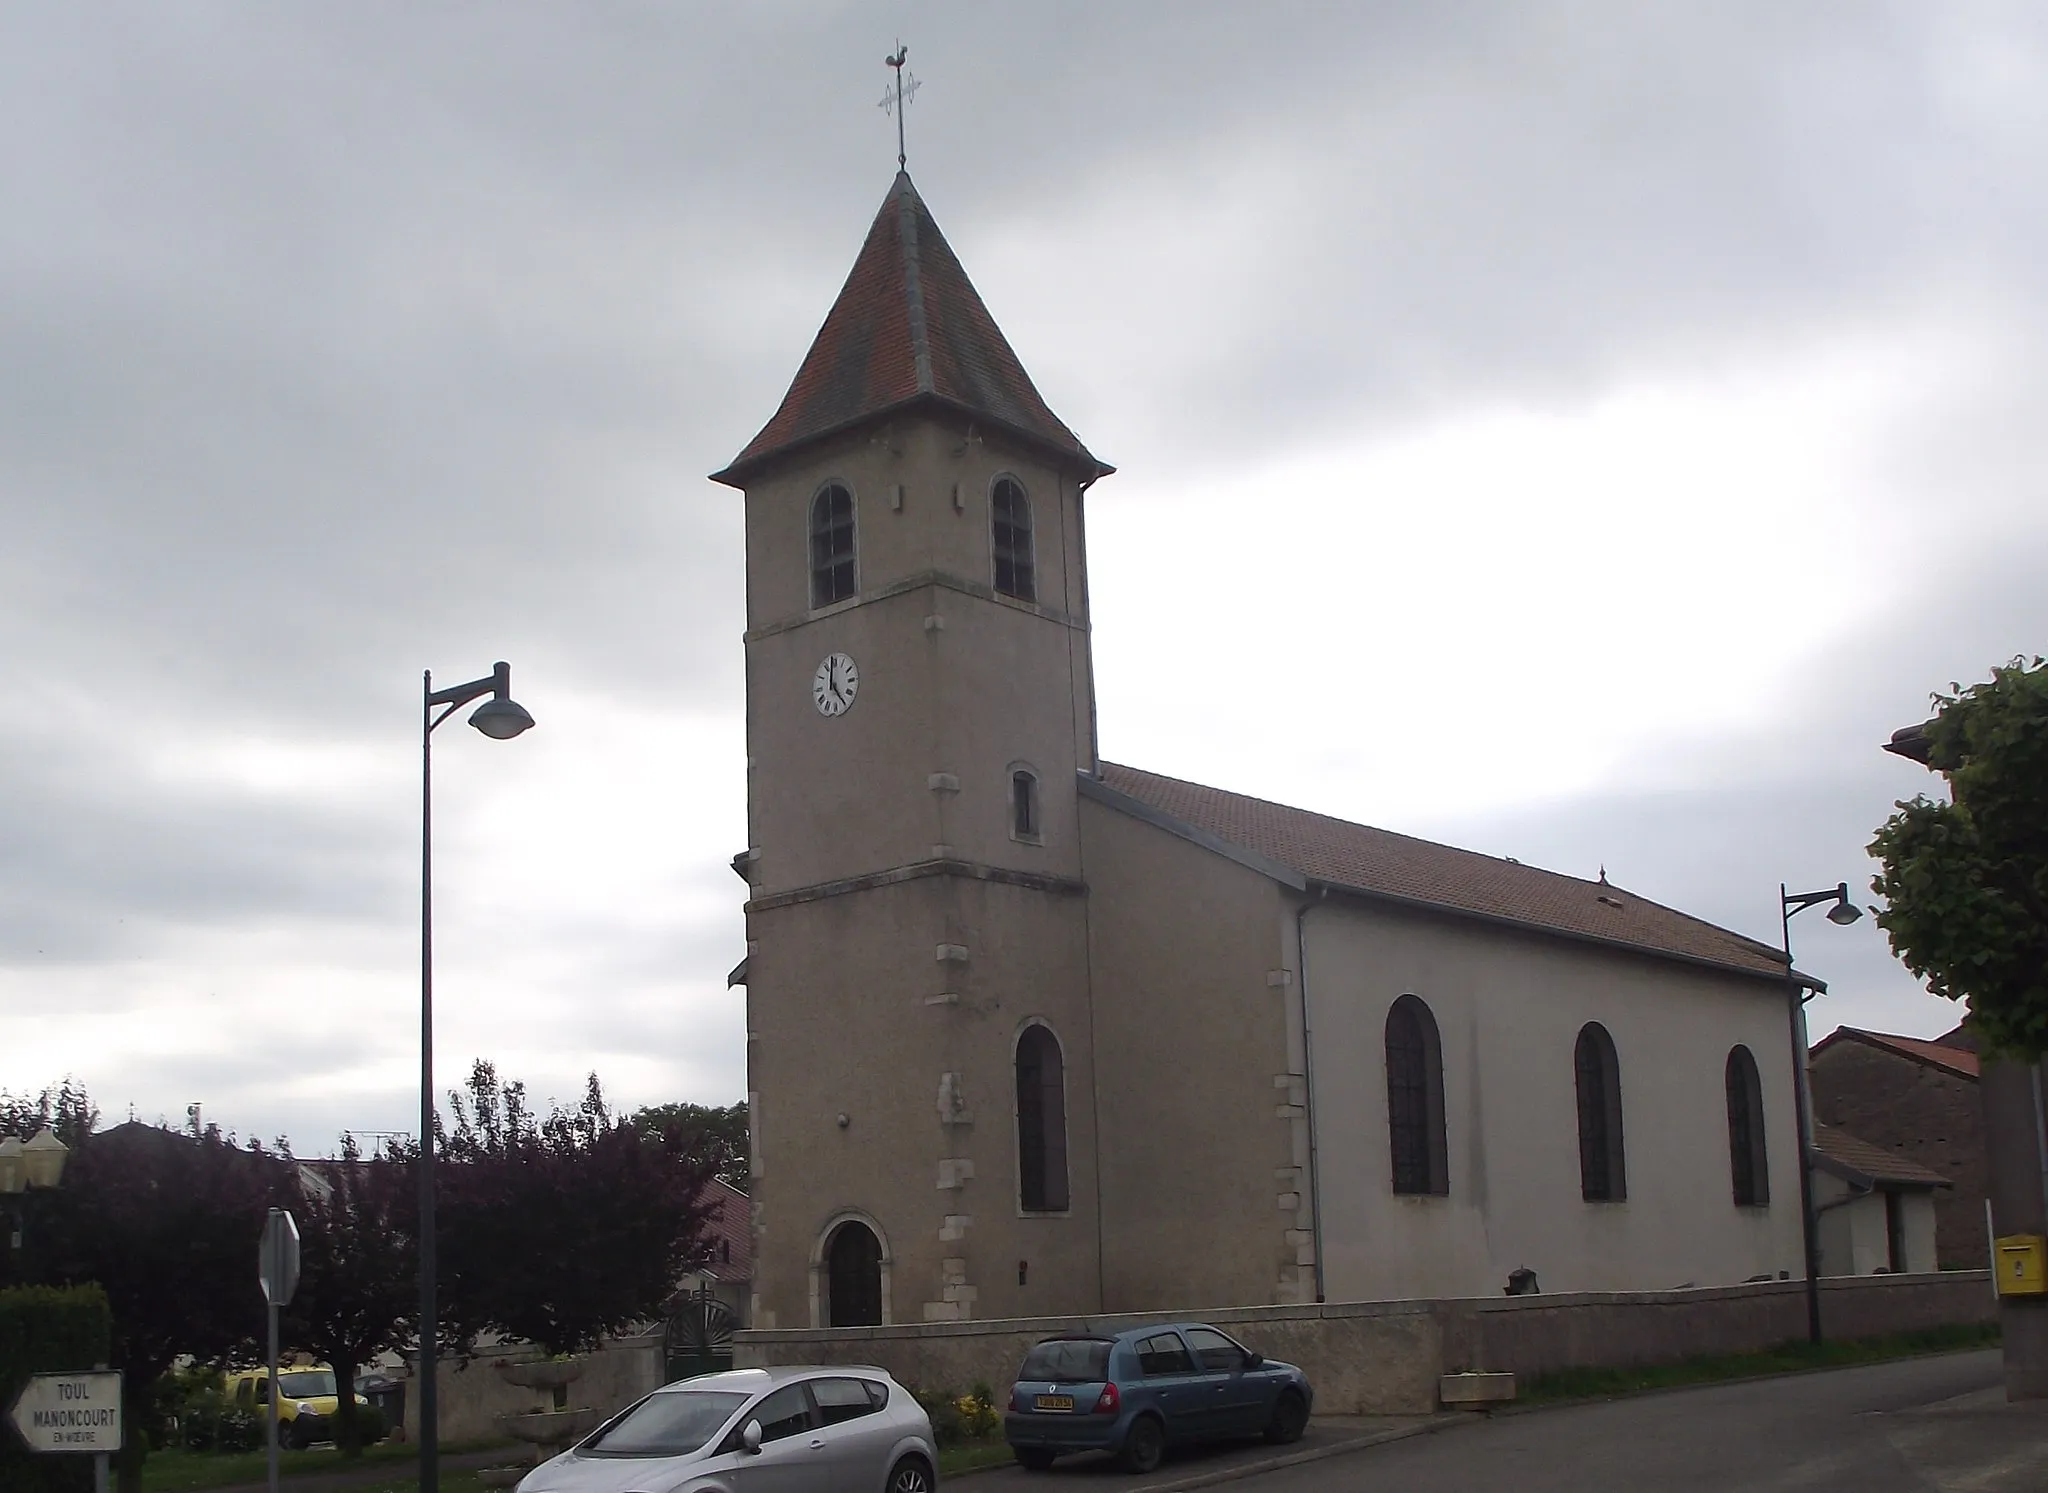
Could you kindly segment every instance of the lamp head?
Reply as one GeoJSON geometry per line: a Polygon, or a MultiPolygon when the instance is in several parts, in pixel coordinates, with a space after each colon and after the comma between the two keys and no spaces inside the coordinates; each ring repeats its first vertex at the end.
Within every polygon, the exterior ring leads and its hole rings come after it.
{"type": "Polygon", "coordinates": [[[511,699],[500,696],[486,701],[470,715],[469,724],[487,736],[499,740],[508,740],[533,727],[535,723],[530,713],[511,699]]]}
{"type": "Polygon", "coordinates": [[[1831,908],[1827,915],[1830,921],[1840,926],[1846,926],[1856,923],[1862,916],[1862,910],[1844,898],[1831,908]]]}
{"type": "Polygon", "coordinates": [[[23,1144],[18,1137],[10,1136],[0,1140],[0,1194],[15,1194],[22,1191],[26,1183],[23,1153],[23,1144]]]}

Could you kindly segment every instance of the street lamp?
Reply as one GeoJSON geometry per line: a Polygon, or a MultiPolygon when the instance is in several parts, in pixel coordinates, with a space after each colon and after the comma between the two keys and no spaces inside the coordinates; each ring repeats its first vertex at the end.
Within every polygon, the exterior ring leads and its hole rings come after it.
{"type": "Polygon", "coordinates": [[[10,1250],[22,1248],[25,1228],[21,1205],[11,1201],[30,1189],[53,1190],[59,1186],[69,1150],[46,1125],[25,1143],[13,1135],[0,1140],[0,1194],[9,1200],[8,1209],[12,1222],[9,1237],[10,1250]]]}
{"type": "Polygon", "coordinates": [[[419,1424],[419,1493],[438,1493],[438,1440],[436,1374],[438,1328],[436,1265],[432,970],[431,733],[460,707],[487,694],[489,698],[470,715],[468,723],[493,740],[509,740],[534,726],[533,716],[510,698],[509,664],[500,660],[488,677],[436,691],[429,671],[423,675],[422,750],[421,1055],[419,1185],[419,1296],[420,1300],[418,1420],[419,1424]]]}
{"type": "MultiPolygon", "coordinates": [[[[1811,1174],[1813,1147],[1807,1040],[1804,1007],[1813,992],[1794,981],[1788,1019],[1795,1080],[1795,1102],[1799,1147],[1799,1168],[1806,1305],[1810,1343],[1823,1341],[1818,1286],[1819,1260],[1811,1174]]],[[[1793,970],[1789,920],[1807,908],[1833,902],[1826,915],[1831,923],[1848,927],[1863,915],[1850,899],[1846,881],[1834,888],[1794,894],[1781,882],[1781,929],[1788,979],[1793,970]]]]}

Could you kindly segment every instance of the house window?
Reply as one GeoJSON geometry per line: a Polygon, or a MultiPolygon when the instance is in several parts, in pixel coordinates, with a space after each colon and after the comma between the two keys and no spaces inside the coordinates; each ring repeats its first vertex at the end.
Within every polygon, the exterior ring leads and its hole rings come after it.
{"type": "Polygon", "coordinates": [[[1047,1027],[1035,1023],[1025,1028],[1018,1041],[1015,1061],[1020,1205],[1026,1212],[1063,1212],[1069,1208],[1063,1070],[1063,1058],[1057,1039],[1047,1027]]]}
{"type": "Polygon", "coordinates": [[[1385,1022],[1385,1053],[1392,1183],[1396,1194],[1445,1195],[1449,1192],[1443,1099],[1441,1050],[1437,1025],[1424,1001],[1408,993],[1394,1003],[1385,1022]]]}
{"type": "Polygon", "coordinates": [[[841,1223],[832,1233],[826,1249],[828,1323],[831,1327],[882,1326],[882,1253],[879,1239],[869,1227],[856,1219],[841,1223]]]}
{"type": "Polygon", "coordinates": [[[1623,1201],[1626,1195],[1623,1131],[1617,1055],[1611,1037],[1599,1023],[1589,1023],[1580,1031],[1575,1050],[1575,1064],[1582,1195],[1586,1201],[1623,1201]]]}
{"type": "Polygon", "coordinates": [[[845,485],[835,482],[823,487],[812,500],[810,519],[811,606],[816,609],[851,597],[855,594],[855,522],[853,494],[845,485]]]}
{"type": "Polygon", "coordinates": [[[1761,1087],[1755,1060],[1747,1046],[1738,1045],[1729,1052],[1725,1069],[1725,1084],[1733,1198],[1737,1206],[1765,1206],[1770,1201],[1761,1087]]]}
{"type": "Polygon", "coordinates": [[[1013,768],[1011,775],[1011,832],[1014,839],[1037,842],[1041,839],[1040,811],[1038,795],[1038,781],[1036,773],[1027,768],[1013,768]]]}
{"type": "Polygon", "coordinates": [[[995,588],[999,593],[1027,601],[1036,600],[1033,534],[1029,500],[1021,485],[1014,478],[1000,477],[994,484],[991,497],[991,509],[995,588]]]}

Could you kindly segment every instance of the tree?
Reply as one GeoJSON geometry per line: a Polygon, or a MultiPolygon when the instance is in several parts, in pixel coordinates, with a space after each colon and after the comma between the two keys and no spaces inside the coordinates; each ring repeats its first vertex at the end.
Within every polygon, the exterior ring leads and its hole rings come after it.
{"type": "Polygon", "coordinates": [[[1899,805],[1868,848],[1883,868],[1872,887],[1886,902],[1876,915],[1900,960],[1937,995],[1967,1004],[1971,1026],[1989,1051],[2036,1061],[2048,1050],[2048,667],[2039,657],[1994,669],[1991,680],[1934,697],[1935,714],[1917,740],[1921,759],[1949,780],[1949,803],[1921,796],[1899,805]]]}
{"type": "Polygon", "coordinates": [[[748,1190],[750,1169],[750,1137],[748,1107],[744,1100],[722,1107],[683,1102],[644,1107],[633,1118],[643,1129],[662,1130],[679,1126],[686,1132],[695,1132],[714,1161],[717,1178],[743,1193],[748,1190]]]}
{"type": "Polygon", "coordinates": [[[709,1260],[704,1224],[711,1206],[702,1196],[716,1165],[703,1134],[678,1123],[644,1125],[610,1115],[594,1073],[578,1106],[535,1119],[520,1083],[501,1084],[492,1065],[478,1061],[463,1092],[451,1096],[457,1125],[447,1139],[438,1210],[440,1274],[449,1336],[465,1350],[484,1329],[535,1343],[549,1355],[576,1353],[658,1316],[682,1273],[709,1260]]]}
{"type": "Polygon", "coordinates": [[[213,1362],[254,1355],[265,1336],[264,1304],[255,1277],[257,1249],[269,1208],[296,1202],[292,1166],[253,1142],[243,1148],[213,1125],[194,1133],[131,1122],[81,1137],[41,1218],[43,1239],[35,1254],[35,1272],[49,1284],[100,1284],[113,1313],[113,1362],[124,1374],[128,1445],[119,1456],[121,1493],[139,1493],[144,1442],[140,1426],[152,1387],[182,1354],[213,1362]]]}
{"type": "Polygon", "coordinates": [[[99,1116],[85,1090],[68,1077],[59,1084],[47,1087],[33,1099],[0,1091],[0,1138],[11,1136],[26,1140],[46,1126],[68,1146],[74,1147],[96,1127],[99,1116]]]}
{"type": "Polygon", "coordinates": [[[333,1368],[339,1395],[334,1439],[344,1459],[359,1455],[362,1440],[353,1390],[356,1372],[383,1352],[410,1341],[417,1329],[417,1242],[416,1145],[389,1140],[382,1152],[364,1158],[353,1136],[344,1136],[339,1159],[301,1166],[300,1200],[293,1207],[301,1238],[301,1270],[298,1287],[281,1323],[282,1339],[333,1368]]]}

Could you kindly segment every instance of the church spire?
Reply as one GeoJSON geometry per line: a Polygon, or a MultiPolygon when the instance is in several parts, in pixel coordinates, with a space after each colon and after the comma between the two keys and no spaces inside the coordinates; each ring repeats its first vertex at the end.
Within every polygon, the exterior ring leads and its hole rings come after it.
{"type": "Polygon", "coordinates": [[[899,170],[846,281],[774,417],[714,480],[741,487],[752,472],[774,458],[820,439],[914,407],[944,409],[1022,440],[1093,479],[1114,469],[1096,459],[1047,406],[996,324],[906,173],[899,170]]]}

